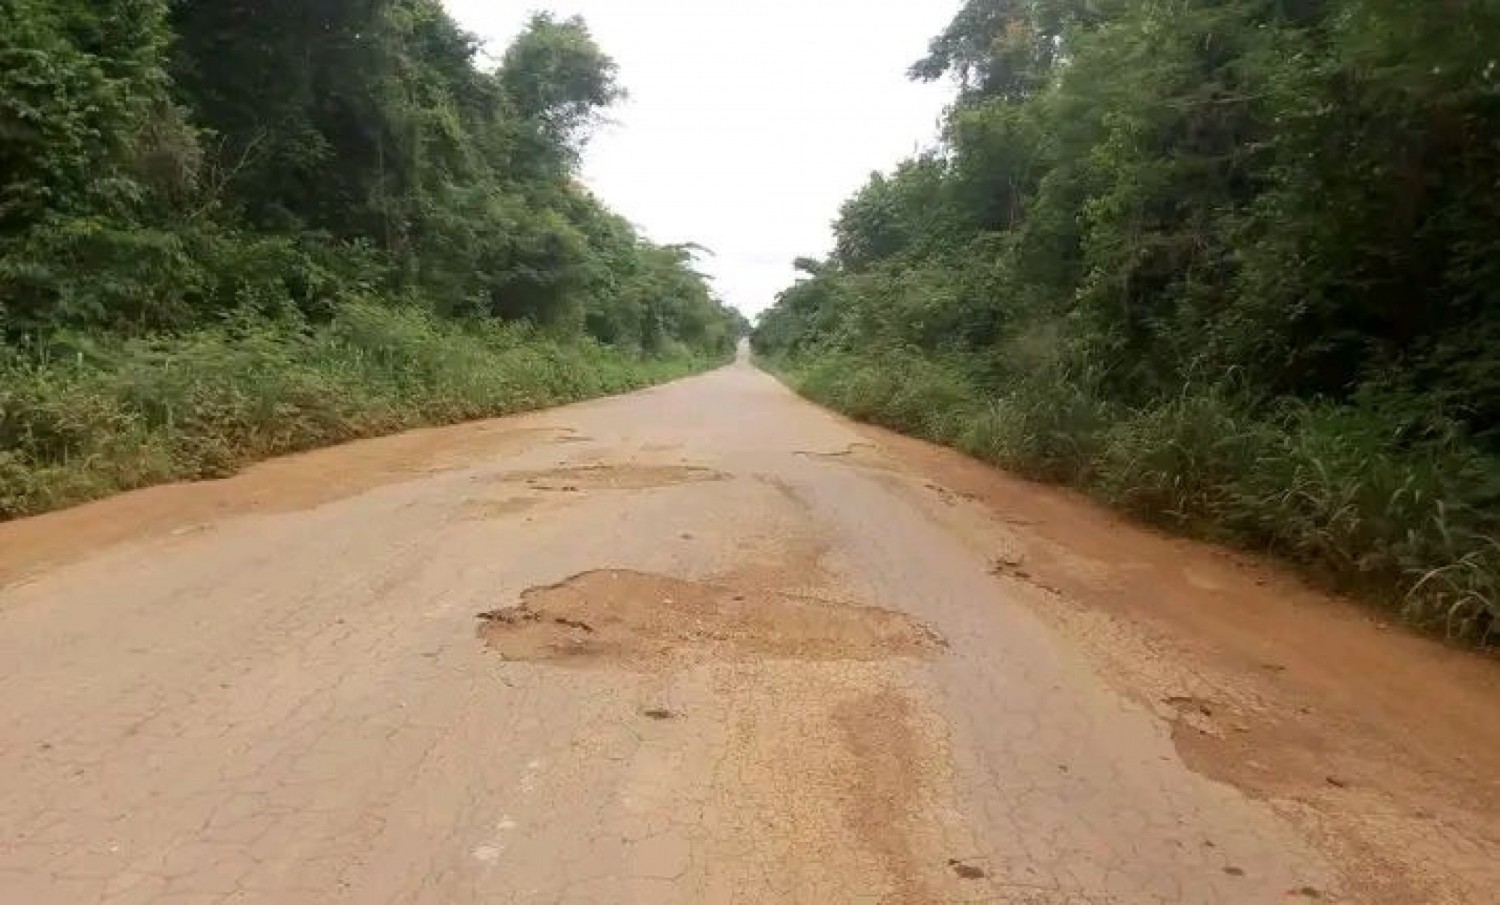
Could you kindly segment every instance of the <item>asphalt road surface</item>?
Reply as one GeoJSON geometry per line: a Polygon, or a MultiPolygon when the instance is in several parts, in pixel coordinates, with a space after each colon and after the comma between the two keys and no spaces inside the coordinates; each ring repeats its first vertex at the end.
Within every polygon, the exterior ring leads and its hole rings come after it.
{"type": "Polygon", "coordinates": [[[1139,529],[1064,491],[1027,484],[933,447],[854,425],[808,404],[745,363],[652,390],[531,415],[360,443],[265,464],[229,481],[159,488],[0,528],[0,905],[199,903],[1078,903],[1484,902],[1497,890],[1500,689],[1493,662],[1409,636],[1255,561],[1139,529]]]}

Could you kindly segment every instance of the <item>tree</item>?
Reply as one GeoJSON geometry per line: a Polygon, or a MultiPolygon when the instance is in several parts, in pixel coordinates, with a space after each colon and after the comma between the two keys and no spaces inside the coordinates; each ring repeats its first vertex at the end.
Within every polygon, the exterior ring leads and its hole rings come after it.
{"type": "Polygon", "coordinates": [[[577,16],[560,22],[547,13],[536,14],[505,54],[498,78],[519,115],[534,128],[542,141],[563,153],[566,164],[575,165],[582,147],[601,112],[624,96],[616,81],[616,64],[596,45],[583,20],[577,16]]]}

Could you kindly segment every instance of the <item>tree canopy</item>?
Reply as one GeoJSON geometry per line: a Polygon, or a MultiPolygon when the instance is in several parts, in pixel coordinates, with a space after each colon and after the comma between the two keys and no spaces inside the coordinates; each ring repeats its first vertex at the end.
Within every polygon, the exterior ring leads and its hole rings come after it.
{"type": "Polygon", "coordinates": [[[534,15],[494,69],[480,64],[479,41],[459,28],[436,0],[14,0],[0,10],[0,334],[14,339],[65,330],[176,331],[250,308],[264,313],[286,308],[324,318],[350,293],[405,298],[448,316],[516,319],[644,350],[675,341],[726,345],[735,325],[685,260],[647,241],[581,187],[574,171],[591,129],[622,94],[614,64],[580,20],[534,15]]]}
{"type": "Polygon", "coordinates": [[[1002,372],[1007,344],[1036,330],[1054,334],[1073,367],[1096,374],[1106,393],[1133,401],[1173,390],[1190,377],[1237,380],[1267,395],[1350,399],[1365,392],[1419,396],[1424,413],[1434,404],[1492,448],[1500,449],[1500,222],[1496,188],[1500,183],[1500,6],[1479,0],[1436,5],[1371,0],[969,0],[911,73],[924,80],[951,76],[960,88],[937,149],[872,179],[842,209],[835,225],[836,251],[816,278],[827,285],[791,289],[765,322],[765,343],[913,343],[984,355],[1002,372]],[[862,306],[888,307],[867,317],[862,306]]]}

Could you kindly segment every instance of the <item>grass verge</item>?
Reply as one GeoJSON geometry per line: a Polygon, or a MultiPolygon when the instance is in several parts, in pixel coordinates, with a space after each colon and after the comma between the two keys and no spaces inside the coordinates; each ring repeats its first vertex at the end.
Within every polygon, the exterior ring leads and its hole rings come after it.
{"type": "Polygon", "coordinates": [[[40,351],[0,348],[0,520],[25,516],[156,483],[228,475],[248,463],[276,455],[424,426],[502,415],[621,392],[703,370],[719,361],[681,348],[647,358],[585,340],[552,338],[514,325],[454,323],[411,308],[352,303],[325,325],[254,319],[156,340],[104,340],[62,337],[40,351]]]}

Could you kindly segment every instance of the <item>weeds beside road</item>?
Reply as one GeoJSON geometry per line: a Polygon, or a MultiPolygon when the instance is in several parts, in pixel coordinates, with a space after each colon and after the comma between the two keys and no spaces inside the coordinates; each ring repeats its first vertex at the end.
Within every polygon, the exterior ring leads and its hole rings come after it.
{"type": "Polygon", "coordinates": [[[223,476],[250,462],[276,455],[406,429],[511,413],[629,390],[703,369],[718,360],[678,346],[658,356],[644,357],[578,337],[557,338],[493,320],[465,324],[412,309],[358,303],[344,308],[330,322],[314,326],[279,320],[253,320],[157,339],[80,338],[29,351],[0,348],[0,519],[35,514],[124,490],[170,481],[223,476]]]}

